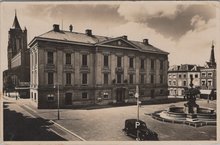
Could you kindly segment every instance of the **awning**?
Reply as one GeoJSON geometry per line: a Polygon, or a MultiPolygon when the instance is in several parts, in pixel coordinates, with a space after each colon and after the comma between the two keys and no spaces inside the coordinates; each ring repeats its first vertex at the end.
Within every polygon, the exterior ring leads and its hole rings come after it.
{"type": "Polygon", "coordinates": [[[212,90],[200,90],[200,93],[203,94],[210,95],[212,90]]]}

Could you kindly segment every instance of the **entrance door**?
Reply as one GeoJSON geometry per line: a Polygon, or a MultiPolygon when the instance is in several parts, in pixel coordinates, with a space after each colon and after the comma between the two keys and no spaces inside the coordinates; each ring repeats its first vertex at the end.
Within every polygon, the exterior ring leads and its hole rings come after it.
{"type": "Polygon", "coordinates": [[[153,88],[151,91],[151,98],[154,98],[155,92],[153,88]]]}
{"type": "Polygon", "coordinates": [[[72,105],[72,93],[66,93],[65,96],[65,105],[72,105]]]}
{"type": "Polygon", "coordinates": [[[117,102],[124,102],[125,98],[125,88],[117,88],[116,91],[116,98],[117,102]]]}

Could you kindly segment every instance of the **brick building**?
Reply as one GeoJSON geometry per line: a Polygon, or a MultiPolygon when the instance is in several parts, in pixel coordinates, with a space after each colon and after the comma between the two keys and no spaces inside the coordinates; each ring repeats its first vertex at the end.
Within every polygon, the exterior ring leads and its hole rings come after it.
{"type": "Polygon", "coordinates": [[[16,13],[15,14],[14,20],[13,24],[8,33],[8,46],[7,50],[8,64],[8,69],[3,72],[3,91],[6,92],[15,92],[13,91],[19,92],[21,98],[22,97],[29,97],[29,92],[30,72],[30,58],[29,49],[27,49],[27,29],[22,30],[19,23],[16,13]]]}
{"type": "Polygon", "coordinates": [[[148,43],[148,39],[145,39],[141,42],[128,40],[127,36],[123,36],[115,38],[94,35],[90,29],[88,29],[83,33],[74,32],[71,24],[69,31],[60,30],[59,25],[54,24],[52,30],[34,38],[29,44],[30,48],[31,71],[30,90],[30,94],[31,98],[38,108],[53,108],[57,106],[58,101],[58,85],[59,87],[59,98],[61,107],[73,107],[79,105],[99,104],[118,103],[132,102],[136,101],[134,96],[136,85],[139,85],[140,100],[142,101],[155,98],[167,98],[167,81],[168,59],[168,53],[157,48],[156,48],[148,43]]]}

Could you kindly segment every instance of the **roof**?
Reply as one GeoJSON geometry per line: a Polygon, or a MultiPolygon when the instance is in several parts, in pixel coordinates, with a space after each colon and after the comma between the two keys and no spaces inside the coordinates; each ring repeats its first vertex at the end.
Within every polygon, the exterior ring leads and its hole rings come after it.
{"type": "Polygon", "coordinates": [[[94,35],[90,36],[87,35],[83,33],[74,32],[66,31],[61,31],[57,32],[52,30],[50,31],[49,31],[37,37],[49,39],[54,39],[66,41],[71,41],[84,43],[88,43],[93,44],[110,39],[112,38],[107,37],[94,35]]]}
{"type": "Polygon", "coordinates": [[[17,15],[15,14],[14,22],[13,23],[12,28],[19,29],[21,29],[20,25],[17,18],[17,15]]]}
{"type": "Polygon", "coordinates": [[[190,72],[188,71],[193,72],[198,72],[202,67],[192,64],[182,64],[180,65],[174,65],[169,67],[168,71],[183,72],[190,72]]]}
{"type": "Polygon", "coordinates": [[[142,42],[126,40],[121,37],[112,38],[110,37],[95,35],[88,35],[84,33],[75,32],[65,31],[62,30],[58,31],[51,30],[34,38],[29,44],[31,46],[35,40],[40,39],[38,40],[53,41],[60,41],[64,43],[66,42],[70,42],[91,45],[95,46],[97,45],[101,45],[106,42],[113,41],[119,39],[120,39],[127,42],[128,43],[139,49],[136,50],[142,51],[154,53],[164,54],[168,54],[170,53],[161,50],[149,44],[150,45],[143,44],[142,42]]]}

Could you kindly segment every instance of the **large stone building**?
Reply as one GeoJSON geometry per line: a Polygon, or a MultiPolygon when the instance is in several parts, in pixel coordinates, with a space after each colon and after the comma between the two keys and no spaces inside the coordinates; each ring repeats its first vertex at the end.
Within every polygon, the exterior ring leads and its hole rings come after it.
{"type": "Polygon", "coordinates": [[[72,24],[69,31],[60,30],[59,25],[54,24],[52,30],[34,38],[29,44],[30,48],[31,71],[30,90],[31,99],[35,102],[38,108],[53,108],[57,106],[58,102],[58,89],[59,91],[59,103],[61,107],[73,107],[78,105],[99,104],[132,102],[136,100],[134,96],[136,85],[139,85],[140,101],[156,98],[163,98],[167,97],[167,81],[168,59],[168,53],[157,48],[156,48],[148,43],[148,39],[144,39],[143,42],[133,41],[127,39],[127,36],[123,36],[115,38],[94,35],[90,29],[88,29],[83,33],[73,32],[72,24]]]}
{"type": "Polygon", "coordinates": [[[30,58],[29,49],[27,49],[27,29],[22,30],[19,23],[16,13],[15,14],[14,20],[13,24],[8,33],[8,46],[7,50],[8,64],[8,69],[3,72],[3,91],[6,92],[12,92],[16,91],[20,93],[20,97],[29,97],[29,92],[30,72],[30,58]]]}

